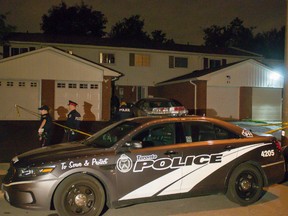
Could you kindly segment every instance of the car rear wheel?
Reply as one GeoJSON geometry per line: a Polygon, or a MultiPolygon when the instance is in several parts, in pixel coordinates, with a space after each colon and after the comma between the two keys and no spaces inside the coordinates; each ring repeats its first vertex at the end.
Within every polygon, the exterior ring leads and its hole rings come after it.
{"type": "Polygon", "coordinates": [[[54,205],[60,216],[79,216],[77,215],[86,216],[95,216],[100,215],[104,207],[105,201],[105,193],[103,188],[99,181],[91,176],[84,174],[76,174],[71,176],[64,180],[58,187],[55,193],[54,198],[54,205]]]}
{"type": "Polygon", "coordinates": [[[250,164],[241,164],[234,170],[229,180],[228,190],[226,195],[230,200],[243,206],[249,205],[259,200],[263,195],[263,186],[264,184],[262,176],[259,170],[254,166],[250,164]]]}

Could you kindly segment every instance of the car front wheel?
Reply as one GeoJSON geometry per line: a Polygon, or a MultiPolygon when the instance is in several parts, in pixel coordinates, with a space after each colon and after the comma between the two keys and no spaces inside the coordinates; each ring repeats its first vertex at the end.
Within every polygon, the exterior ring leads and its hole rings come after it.
{"type": "Polygon", "coordinates": [[[56,190],[54,197],[54,205],[58,213],[62,216],[79,216],[77,215],[86,216],[95,216],[100,215],[104,207],[105,201],[105,193],[103,188],[99,181],[91,176],[84,174],[76,174],[69,177],[61,182],[61,183],[56,190]]]}
{"type": "Polygon", "coordinates": [[[257,201],[261,198],[264,193],[263,192],[263,185],[264,185],[262,176],[259,170],[254,166],[250,164],[241,164],[234,170],[229,180],[227,195],[227,196],[230,200],[243,206],[249,205],[257,201]]]}

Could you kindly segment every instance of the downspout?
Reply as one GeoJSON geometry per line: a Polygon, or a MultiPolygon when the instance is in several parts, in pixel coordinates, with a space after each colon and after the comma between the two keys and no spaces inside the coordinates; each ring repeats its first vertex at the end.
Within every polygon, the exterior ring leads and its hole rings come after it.
{"type": "Polygon", "coordinates": [[[197,115],[197,85],[196,84],[191,81],[193,80],[189,80],[190,84],[192,84],[193,85],[195,90],[194,93],[194,114],[197,115]]]}

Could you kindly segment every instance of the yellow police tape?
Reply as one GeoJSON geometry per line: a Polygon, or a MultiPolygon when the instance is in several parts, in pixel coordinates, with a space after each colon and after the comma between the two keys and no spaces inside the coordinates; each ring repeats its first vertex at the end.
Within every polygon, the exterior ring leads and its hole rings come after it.
{"type": "MultiPolygon", "coordinates": [[[[260,126],[275,126],[280,125],[284,126],[285,127],[282,127],[265,132],[267,134],[271,134],[276,132],[280,130],[282,130],[288,128],[288,124],[288,122],[284,122],[286,123],[277,123],[261,124],[257,125],[260,126]],[[287,125],[287,126],[286,126],[283,125],[287,125]]],[[[20,106],[15,104],[15,106],[18,116],[20,116],[19,108],[35,116],[40,117],[40,114],[32,111],[20,106]]],[[[73,129],[68,127],[55,122],[54,120],[53,122],[54,124],[64,128],[65,129],[71,130],[78,133],[88,136],[92,136],[92,135],[79,130],[73,129]]]]}
{"type": "Polygon", "coordinates": [[[261,124],[257,125],[261,127],[262,125],[263,127],[266,126],[274,126],[281,125],[284,126],[276,129],[275,129],[265,132],[267,134],[271,134],[276,132],[280,130],[282,130],[288,128],[288,122],[283,122],[285,123],[279,122],[281,123],[275,123],[265,124],[261,124]]]}
{"type": "MultiPolygon", "coordinates": [[[[33,111],[27,109],[21,106],[15,104],[15,107],[18,115],[20,118],[20,113],[19,108],[31,114],[32,115],[37,116],[35,117],[39,117],[41,116],[40,114],[33,111]]],[[[92,136],[92,135],[79,130],[70,128],[64,125],[62,125],[58,123],[57,123],[54,121],[52,121],[52,123],[65,129],[73,131],[87,136],[92,136]]]]}

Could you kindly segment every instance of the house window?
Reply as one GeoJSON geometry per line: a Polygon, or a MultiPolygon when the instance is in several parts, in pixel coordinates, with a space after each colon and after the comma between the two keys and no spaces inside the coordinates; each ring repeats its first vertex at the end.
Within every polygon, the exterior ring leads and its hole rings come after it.
{"type": "Polygon", "coordinates": [[[14,83],[10,81],[8,81],[7,84],[8,87],[13,87],[14,83]]]}
{"type": "Polygon", "coordinates": [[[183,68],[187,68],[188,66],[188,59],[183,57],[175,57],[175,67],[183,68]]]}
{"type": "Polygon", "coordinates": [[[11,48],[11,56],[18,55],[19,53],[19,48],[11,48]]]}
{"type": "Polygon", "coordinates": [[[130,62],[130,66],[135,66],[146,67],[150,66],[150,55],[140,54],[130,53],[130,57],[129,62],[130,62]]]}
{"type": "Polygon", "coordinates": [[[188,58],[184,57],[179,57],[169,56],[169,68],[188,68],[188,58]]]}
{"type": "Polygon", "coordinates": [[[24,53],[28,52],[28,48],[11,48],[11,54],[12,56],[24,53]]]}
{"type": "Polygon", "coordinates": [[[80,84],[79,87],[81,89],[87,89],[88,88],[88,84],[80,84]]]}
{"type": "Polygon", "coordinates": [[[37,87],[37,83],[35,82],[31,82],[30,85],[30,87],[37,87]]]}
{"type": "Polygon", "coordinates": [[[25,87],[25,82],[19,82],[18,85],[20,87],[25,87]]]}
{"type": "Polygon", "coordinates": [[[91,84],[90,87],[90,89],[98,89],[98,84],[91,84]]]}
{"type": "Polygon", "coordinates": [[[210,67],[210,68],[214,68],[222,66],[221,65],[221,60],[216,60],[212,59],[209,61],[210,67]]]}
{"type": "Polygon", "coordinates": [[[68,88],[77,88],[77,84],[75,83],[69,83],[68,86],[68,88]]]}
{"type": "Polygon", "coordinates": [[[226,65],[227,64],[227,60],[225,59],[212,59],[204,58],[203,61],[203,69],[214,68],[226,65]]]}
{"type": "Polygon", "coordinates": [[[57,83],[57,88],[65,88],[66,87],[65,83],[57,83]]]}
{"type": "Polygon", "coordinates": [[[115,64],[115,55],[110,53],[100,53],[100,63],[109,64],[115,64]]]}
{"type": "Polygon", "coordinates": [[[24,53],[28,52],[28,48],[20,48],[20,54],[23,53],[24,53]]]}

